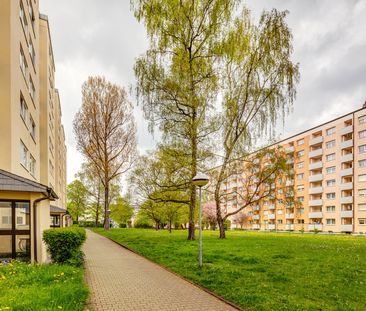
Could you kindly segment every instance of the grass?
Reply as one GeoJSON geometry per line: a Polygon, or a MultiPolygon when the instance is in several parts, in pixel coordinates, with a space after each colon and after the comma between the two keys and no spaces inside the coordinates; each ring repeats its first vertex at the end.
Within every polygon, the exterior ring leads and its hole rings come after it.
{"type": "Polygon", "coordinates": [[[112,229],[107,232],[100,228],[94,230],[134,250],[138,253],[158,263],[229,300],[249,310],[366,310],[366,238],[336,235],[330,236],[310,234],[272,233],[233,231],[228,232],[226,241],[218,239],[218,232],[205,231],[203,237],[204,268],[197,268],[197,241],[186,241],[186,231],[174,231],[171,235],[166,231],[157,231],[145,229],[112,229]]]}
{"type": "Polygon", "coordinates": [[[34,265],[12,261],[12,263],[0,266],[0,311],[10,310],[25,311],[35,310],[39,311],[48,310],[68,310],[79,311],[83,310],[88,295],[88,291],[84,283],[82,268],[77,268],[65,265],[58,265],[54,264],[48,265],[34,265]]]}

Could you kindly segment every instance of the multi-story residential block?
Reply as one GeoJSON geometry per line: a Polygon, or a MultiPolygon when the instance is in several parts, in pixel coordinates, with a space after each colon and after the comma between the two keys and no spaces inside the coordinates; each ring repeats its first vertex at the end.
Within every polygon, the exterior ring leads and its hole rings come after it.
{"type": "Polygon", "coordinates": [[[62,224],[66,210],[66,151],[64,130],[61,121],[61,108],[57,89],[55,89],[55,70],[49,26],[47,16],[39,14],[39,0],[2,0],[0,6],[0,151],[0,258],[24,258],[42,262],[47,258],[46,249],[42,241],[42,233],[44,229],[62,224]]]}
{"type": "MultiPolygon", "coordinates": [[[[248,229],[269,230],[289,230],[358,233],[366,233],[366,106],[362,108],[283,140],[270,147],[281,145],[285,150],[288,157],[287,163],[292,167],[293,179],[286,180],[286,185],[294,187],[292,193],[284,193],[283,196],[294,196],[296,204],[285,204],[279,197],[264,200],[244,210],[248,216],[248,222],[244,227],[248,229]]],[[[245,176],[232,176],[225,185],[224,191],[229,192],[242,187],[245,176]]],[[[236,198],[229,197],[224,205],[229,211],[236,209],[238,203],[236,198]]],[[[239,227],[235,222],[235,218],[231,217],[232,227],[239,227]]]]}

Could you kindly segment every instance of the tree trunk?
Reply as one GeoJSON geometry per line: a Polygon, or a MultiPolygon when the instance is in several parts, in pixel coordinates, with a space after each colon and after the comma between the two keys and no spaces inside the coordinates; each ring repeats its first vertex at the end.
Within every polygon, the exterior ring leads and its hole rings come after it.
{"type": "Polygon", "coordinates": [[[226,237],[226,235],[224,225],[224,220],[220,217],[221,218],[216,221],[218,221],[219,231],[219,238],[221,239],[225,239],[226,237]]]}
{"type": "Polygon", "coordinates": [[[105,186],[104,205],[104,228],[105,230],[109,230],[110,229],[109,212],[108,214],[109,204],[109,182],[107,182],[105,186]]]}
{"type": "Polygon", "coordinates": [[[99,221],[99,216],[100,200],[100,189],[98,189],[97,196],[96,210],[95,223],[96,227],[98,227],[99,221]]]}
{"type": "Polygon", "coordinates": [[[172,222],[173,221],[169,220],[169,233],[173,232],[172,231],[172,222]]]}

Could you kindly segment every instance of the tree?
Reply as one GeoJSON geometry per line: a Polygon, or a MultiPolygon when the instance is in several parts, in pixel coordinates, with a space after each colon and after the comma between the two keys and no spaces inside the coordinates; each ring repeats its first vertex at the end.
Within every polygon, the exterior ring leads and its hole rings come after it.
{"type": "Polygon", "coordinates": [[[124,89],[107,81],[101,77],[90,77],[82,86],[82,105],[80,110],[75,116],[73,124],[75,134],[78,148],[92,166],[100,179],[104,192],[104,228],[109,230],[109,223],[108,212],[110,201],[110,184],[116,179],[126,172],[131,166],[135,158],[136,146],[136,131],[132,107],[131,103],[127,100],[127,96],[124,89]]]}
{"type": "Polygon", "coordinates": [[[76,179],[74,181],[67,185],[67,209],[69,213],[76,221],[77,222],[79,222],[79,217],[84,215],[85,211],[87,210],[88,198],[88,192],[87,190],[81,181],[76,179]]]}
{"type": "Polygon", "coordinates": [[[241,229],[243,228],[243,226],[247,224],[249,220],[249,218],[248,214],[243,211],[241,211],[234,215],[233,220],[233,221],[236,225],[239,224],[241,229]]]}
{"type": "Polygon", "coordinates": [[[128,225],[126,224],[130,221],[134,211],[133,207],[130,204],[126,199],[120,196],[115,200],[115,203],[110,204],[111,212],[111,219],[118,223],[119,225],[123,224],[128,225]]]}
{"type": "Polygon", "coordinates": [[[203,211],[202,209],[203,215],[203,222],[207,224],[213,230],[217,229],[216,228],[217,223],[216,214],[216,206],[214,201],[211,201],[204,204],[203,205],[203,211]]]}
{"type": "Polygon", "coordinates": [[[213,195],[215,199],[217,214],[217,219],[220,231],[220,238],[225,238],[225,229],[224,222],[230,217],[244,210],[248,207],[257,205],[266,200],[270,200],[275,201],[281,199],[286,204],[295,204],[294,197],[293,183],[288,181],[293,181],[293,172],[290,165],[287,162],[288,158],[284,148],[279,147],[264,148],[252,154],[243,156],[243,158],[227,166],[221,183],[227,186],[221,190],[217,196],[217,190],[218,178],[222,178],[222,168],[220,167],[211,172],[213,189],[214,187],[213,195]],[[230,201],[236,203],[229,208],[227,204],[230,201]],[[235,186],[229,187],[232,180],[236,181],[235,186]],[[283,193],[290,193],[293,195],[288,195],[283,198],[283,193]],[[218,211],[217,206],[221,207],[218,211]]]}

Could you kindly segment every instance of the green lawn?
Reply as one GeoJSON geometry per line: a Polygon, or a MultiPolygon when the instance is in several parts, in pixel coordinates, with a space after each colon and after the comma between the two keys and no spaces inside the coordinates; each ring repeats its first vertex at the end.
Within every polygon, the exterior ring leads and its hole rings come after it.
{"type": "Polygon", "coordinates": [[[111,238],[162,265],[205,287],[219,295],[250,310],[366,310],[366,238],[346,236],[329,236],[309,234],[269,233],[235,231],[227,232],[227,240],[219,240],[217,232],[205,231],[203,237],[204,268],[200,270],[197,266],[197,242],[186,241],[186,231],[174,231],[171,235],[166,231],[157,231],[145,229],[113,229],[107,232],[100,228],[95,231],[111,238]]]}
{"type": "Polygon", "coordinates": [[[33,265],[16,262],[0,266],[0,311],[11,310],[22,311],[65,310],[80,311],[84,309],[84,305],[88,295],[88,291],[84,283],[82,269],[64,265],[33,265]]]}

